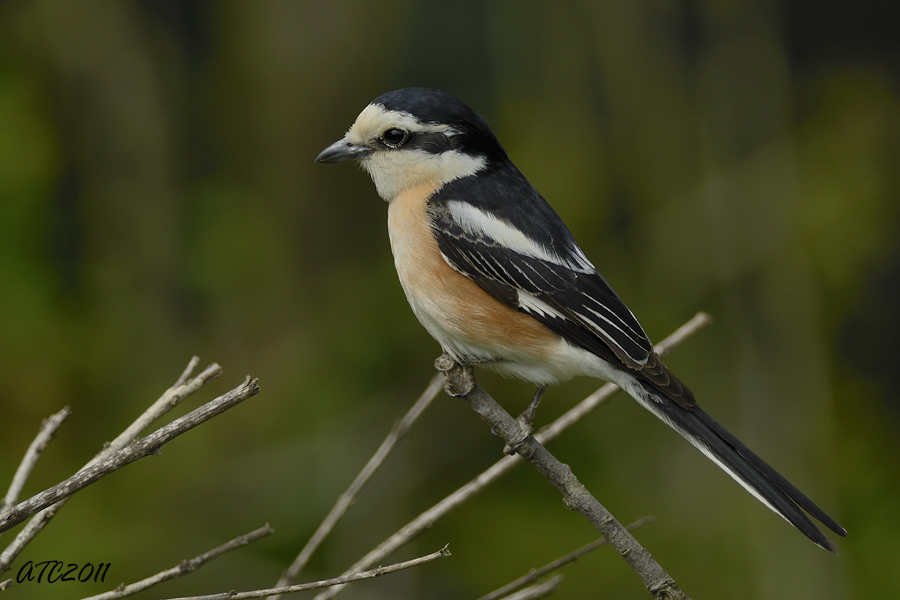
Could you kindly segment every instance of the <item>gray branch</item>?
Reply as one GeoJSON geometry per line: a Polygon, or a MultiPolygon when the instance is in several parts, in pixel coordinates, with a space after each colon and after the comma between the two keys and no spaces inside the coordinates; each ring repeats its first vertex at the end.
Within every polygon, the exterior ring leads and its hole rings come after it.
{"type": "Polygon", "coordinates": [[[123,448],[98,460],[92,461],[73,476],[0,514],[0,531],[4,531],[23,521],[31,515],[60,501],[122,467],[149,455],[157,453],[164,444],[256,394],[259,389],[257,381],[248,377],[243,384],[223,395],[144,437],[134,439],[123,448]]]}
{"type": "MultiPolygon", "coordinates": [[[[573,562],[582,556],[602,546],[610,544],[606,538],[602,537],[540,568],[532,569],[526,574],[494,591],[480,598],[479,600],[499,600],[526,586],[534,583],[541,577],[549,573],[573,562]]],[[[645,517],[625,527],[629,532],[655,520],[655,517],[645,517]]]]}
{"type": "MultiPolygon", "coordinates": [[[[189,379],[190,375],[199,363],[199,358],[194,356],[173,386],[169,389],[113,441],[107,444],[85,467],[86,468],[122,449],[142,431],[154,421],[179,404],[182,400],[207,383],[221,374],[221,367],[214,363],[193,379],[189,379]]],[[[63,499],[36,514],[0,555],[0,573],[5,572],[15,559],[34,538],[50,521],[67,500],[63,499]]],[[[9,507],[5,506],[0,513],[5,513],[9,507]]]]}
{"type": "Polygon", "coordinates": [[[650,593],[656,599],[676,600],[689,599],[653,557],[615,518],[580,482],[568,466],[557,459],[532,435],[523,436],[522,425],[481,388],[475,384],[471,367],[456,364],[446,371],[448,394],[465,399],[473,410],[490,426],[491,430],[503,438],[507,446],[538,470],[562,495],[566,506],[586,517],[610,543],[639,576],[650,593]]]}
{"type": "MultiPolygon", "coordinates": [[[[432,379],[426,389],[407,412],[393,427],[381,445],[347,489],[339,498],[331,510],[289,568],[285,572],[276,584],[276,587],[284,587],[293,582],[312,556],[340,519],[355,501],[359,493],[381,465],[398,441],[404,437],[410,428],[441,391],[444,377],[439,372],[432,379]]],[[[278,600],[279,596],[273,596],[270,600],[278,600]]]]}
{"type": "Polygon", "coordinates": [[[42,453],[55,436],[56,432],[71,413],[70,407],[66,406],[59,412],[44,420],[38,433],[30,445],[14,475],[13,479],[5,497],[0,504],[0,512],[4,511],[16,504],[26,482],[42,453]]]}
{"type": "Polygon", "coordinates": [[[192,573],[211,560],[227,552],[238,548],[271,534],[275,531],[268,524],[258,529],[233,539],[205,553],[188,560],[184,560],[176,566],[134,583],[127,585],[120,585],[114,590],[89,597],[82,600],[118,600],[135,594],[151,588],[161,583],[192,573]]]}
{"type": "Polygon", "coordinates": [[[557,575],[545,581],[536,584],[504,597],[503,600],[537,600],[548,596],[555,592],[563,578],[563,575],[557,575]]]}
{"type": "Polygon", "coordinates": [[[243,592],[234,591],[217,594],[177,598],[169,600],[245,600],[305,591],[340,585],[341,586],[358,581],[377,577],[402,570],[419,566],[450,555],[447,545],[444,548],[428,555],[407,561],[358,573],[320,581],[283,587],[243,592]]]}

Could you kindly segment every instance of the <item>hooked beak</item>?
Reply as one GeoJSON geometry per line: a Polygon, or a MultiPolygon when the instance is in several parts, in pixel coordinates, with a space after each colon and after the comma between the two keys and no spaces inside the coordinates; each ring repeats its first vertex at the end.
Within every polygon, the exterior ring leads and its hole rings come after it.
{"type": "Polygon", "coordinates": [[[317,163],[327,163],[354,160],[359,160],[372,153],[374,149],[368,146],[354,144],[350,142],[345,138],[343,138],[329,146],[319,154],[315,161],[317,163]]]}

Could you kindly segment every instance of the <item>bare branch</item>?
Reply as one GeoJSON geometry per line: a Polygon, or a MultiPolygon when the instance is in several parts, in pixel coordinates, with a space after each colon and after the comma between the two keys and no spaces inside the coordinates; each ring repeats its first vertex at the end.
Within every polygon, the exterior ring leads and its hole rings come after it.
{"type": "MultiPolygon", "coordinates": [[[[112,442],[106,444],[103,450],[87,463],[86,468],[122,449],[142,431],[154,421],[176,406],[185,398],[221,373],[221,367],[214,363],[192,380],[187,380],[200,360],[195,356],[189,362],[187,366],[174,385],[170,388],[121,434],[112,442]]],[[[0,573],[5,572],[20,553],[53,517],[66,501],[63,499],[52,506],[43,510],[35,516],[0,555],[0,573]]],[[[4,514],[9,507],[4,507],[0,514],[4,514]]]]}
{"type": "Polygon", "coordinates": [[[701,311],[654,347],[656,351],[660,356],[665,356],[687,339],[712,323],[712,317],[707,313],[701,311]]]}
{"type": "Polygon", "coordinates": [[[55,436],[56,432],[71,413],[70,407],[66,406],[62,410],[43,421],[38,433],[30,445],[16,471],[8,491],[0,505],[0,513],[16,503],[26,482],[42,453],[55,436]]]}
{"type": "MultiPolygon", "coordinates": [[[[418,516],[347,569],[344,574],[359,572],[379,562],[432,526],[439,519],[478,493],[508,472],[522,460],[518,455],[504,457],[470,481],[418,516]]],[[[534,437],[542,444],[553,440],[579,420],[609,400],[620,389],[615,384],[607,383],[549,425],[541,429],[534,437]]],[[[699,313],[656,346],[658,351],[668,353],[682,342],[705,327],[712,320],[704,313],[699,313]]],[[[339,594],[343,587],[335,586],[316,595],[315,600],[327,600],[339,594]]]]}
{"type": "Polygon", "coordinates": [[[502,600],[535,600],[546,597],[555,592],[563,578],[563,575],[557,575],[544,582],[538,583],[506,597],[502,600]]]}
{"type": "Polygon", "coordinates": [[[348,584],[356,581],[378,577],[387,574],[422,565],[450,555],[449,548],[445,546],[441,550],[415,559],[359,573],[316,582],[247,592],[228,592],[217,594],[178,598],[170,600],[245,600],[318,589],[325,587],[348,584]]]}
{"type": "MultiPolygon", "coordinates": [[[[478,600],[497,600],[503,598],[519,589],[536,582],[539,578],[574,561],[597,548],[610,543],[602,537],[538,569],[531,569],[528,573],[488,594],[478,600]]],[[[625,527],[629,532],[633,530],[655,520],[655,517],[645,517],[625,527]]]]}
{"type": "Polygon", "coordinates": [[[648,551],[639,544],[615,518],[581,483],[568,466],[557,459],[539,442],[531,434],[523,438],[521,425],[487,393],[474,383],[471,367],[457,365],[446,372],[448,393],[464,398],[475,412],[490,426],[491,430],[503,438],[508,449],[515,452],[539,471],[562,495],[566,505],[586,517],[615,548],[632,569],[638,574],[653,597],[660,599],[684,599],[688,598],[648,551]]]}
{"type": "Polygon", "coordinates": [[[195,355],[190,359],[188,364],[182,373],[173,385],[172,387],[177,387],[185,383],[189,379],[192,372],[196,368],[200,361],[199,356],[195,355]]]}
{"type": "MultiPolygon", "coordinates": [[[[521,460],[518,456],[506,456],[466,484],[418,516],[347,569],[345,575],[359,572],[379,562],[432,526],[435,522],[476,494],[507,472],[521,460]]],[[[318,594],[314,600],[326,600],[337,595],[344,588],[335,586],[318,594]]]]}
{"type": "MultiPolygon", "coordinates": [[[[341,496],[292,564],[277,582],[276,587],[286,586],[295,580],[297,576],[307,563],[312,555],[353,503],[362,489],[384,461],[397,442],[405,436],[409,429],[430,404],[442,389],[444,377],[439,372],[433,378],[425,390],[408,411],[393,427],[378,449],[347,489],[341,496]]],[[[277,600],[277,595],[271,600],[277,600]]]]}
{"type": "Polygon", "coordinates": [[[257,380],[248,377],[244,383],[223,395],[144,437],[135,439],[122,449],[103,458],[93,460],[73,476],[0,514],[0,531],[4,531],[21,522],[31,515],[73,494],[118,469],[148,455],[157,453],[164,444],[248,398],[254,396],[259,390],[257,380]]]}
{"type": "MultiPolygon", "coordinates": [[[[607,383],[586,398],[552,423],[542,428],[535,436],[542,444],[556,437],[591,412],[610,399],[620,388],[615,384],[607,383]]],[[[708,313],[699,312],[654,347],[660,356],[665,356],[683,342],[710,324],[712,320],[708,313]]]]}
{"type": "Polygon", "coordinates": [[[188,560],[184,560],[176,566],[134,583],[127,585],[120,585],[114,590],[90,597],[82,600],[116,600],[127,597],[151,588],[161,583],[175,579],[193,572],[211,560],[225,553],[269,535],[275,531],[266,525],[249,533],[240,536],[205,553],[188,560]]]}
{"type": "Polygon", "coordinates": [[[65,499],[43,510],[30,520],[26,525],[0,555],[0,573],[7,571],[14,560],[54,516],[59,508],[64,505],[65,499]]]}
{"type": "MultiPolygon", "coordinates": [[[[222,372],[222,368],[218,364],[213,363],[197,376],[181,383],[177,383],[165,391],[151,406],[89,462],[86,466],[89,466],[101,460],[122,449],[139,435],[146,428],[208,382],[218,377],[222,372]]],[[[199,359],[193,357],[184,372],[179,378],[179,382],[191,372],[199,359]]]]}

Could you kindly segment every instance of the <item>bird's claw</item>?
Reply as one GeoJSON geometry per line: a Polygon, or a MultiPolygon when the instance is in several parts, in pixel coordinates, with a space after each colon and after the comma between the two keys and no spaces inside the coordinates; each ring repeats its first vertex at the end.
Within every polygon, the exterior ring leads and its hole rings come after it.
{"type": "Polygon", "coordinates": [[[534,415],[527,416],[527,410],[514,420],[519,433],[505,445],[503,450],[505,454],[510,455],[516,454],[521,446],[534,432],[531,419],[534,415]]]}
{"type": "Polygon", "coordinates": [[[445,379],[444,388],[446,393],[453,397],[465,397],[473,391],[476,387],[474,376],[473,367],[468,364],[461,364],[456,361],[446,353],[435,359],[435,369],[445,374],[445,379]]]}

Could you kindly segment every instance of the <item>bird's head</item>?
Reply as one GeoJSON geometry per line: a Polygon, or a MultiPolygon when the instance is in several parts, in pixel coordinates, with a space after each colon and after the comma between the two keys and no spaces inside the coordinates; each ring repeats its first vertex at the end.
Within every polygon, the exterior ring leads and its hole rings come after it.
{"type": "Polygon", "coordinates": [[[506,159],[506,155],[487,123],[474,111],[455,97],[443,91],[426,88],[405,88],[384,94],[373,101],[361,112],[344,137],[327,148],[317,157],[316,162],[323,163],[353,160],[358,162],[371,176],[381,197],[389,201],[405,190],[422,185],[438,187],[448,182],[468,176],[506,159]]]}

